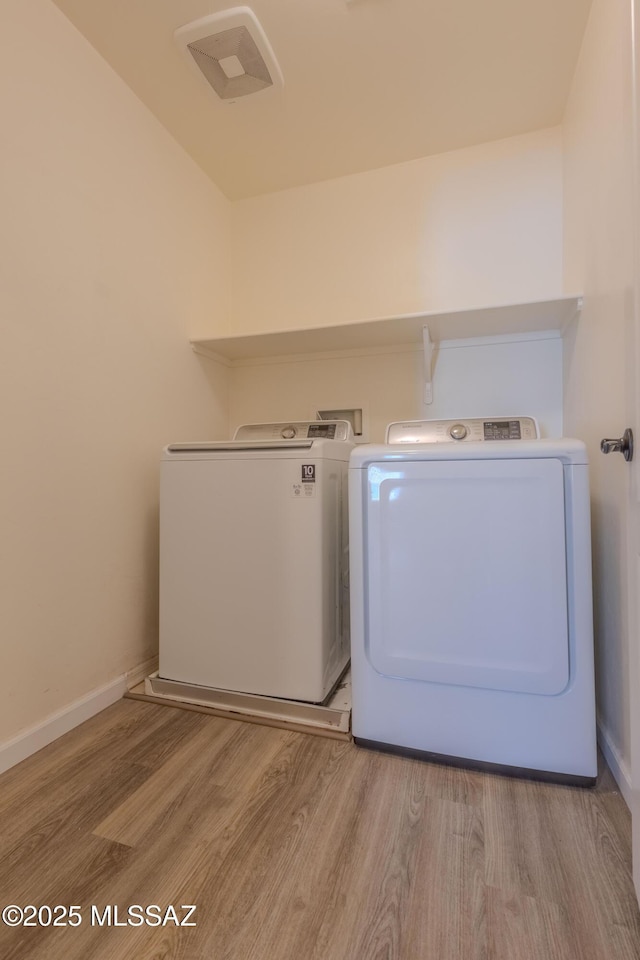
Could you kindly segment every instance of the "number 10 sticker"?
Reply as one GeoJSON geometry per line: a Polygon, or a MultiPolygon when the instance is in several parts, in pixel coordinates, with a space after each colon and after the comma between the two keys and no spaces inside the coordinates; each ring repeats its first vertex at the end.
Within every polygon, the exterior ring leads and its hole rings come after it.
{"type": "Polygon", "coordinates": [[[291,484],[291,496],[298,499],[304,499],[315,498],[316,492],[316,464],[301,464],[301,477],[300,482],[291,484]]]}

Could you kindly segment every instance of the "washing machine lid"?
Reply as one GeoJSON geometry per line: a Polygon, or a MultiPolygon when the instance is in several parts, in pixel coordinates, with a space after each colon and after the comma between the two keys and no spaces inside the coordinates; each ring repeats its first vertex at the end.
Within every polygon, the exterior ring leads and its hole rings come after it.
{"type": "Polygon", "coordinates": [[[288,421],[272,423],[246,424],[238,427],[232,440],[222,441],[202,441],[174,443],[164,448],[163,459],[205,459],[218,456],[252,454],[266,456],[273,455],[294,456],[312,452],[314,456],[324,456],[336,459],[347,460],[354,441],[352,426],[346,421],[288,421]]]}

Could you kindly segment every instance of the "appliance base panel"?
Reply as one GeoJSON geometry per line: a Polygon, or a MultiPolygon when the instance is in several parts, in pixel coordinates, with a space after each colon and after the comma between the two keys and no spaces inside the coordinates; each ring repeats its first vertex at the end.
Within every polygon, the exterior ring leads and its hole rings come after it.
{"type": "Polygon", "coordinates": [[[387,743],[354,737],[354,742],[360,747],[376,750],[409,758],[422,760],[481,772],[498,774],[512,777],[573,786],[588,787],[595,786],[597,778],[570,774],[566,774],[461,758],[439,754],[407,747],[398,746],[387,743]]]}

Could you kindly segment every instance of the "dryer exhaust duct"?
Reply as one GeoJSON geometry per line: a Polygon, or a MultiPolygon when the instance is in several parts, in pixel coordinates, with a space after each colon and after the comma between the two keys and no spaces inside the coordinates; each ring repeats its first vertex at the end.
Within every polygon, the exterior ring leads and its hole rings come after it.
{"type": "Polygon", "coordinates": [[[229,103],[253,93],[283,86],[282,76],[273,51],[253,11],[248,7],[236,7],[209,16],[179,28],[175,33],[176,40],[192,66],[197,68],[199,74],[220,99],[229,103]]]}

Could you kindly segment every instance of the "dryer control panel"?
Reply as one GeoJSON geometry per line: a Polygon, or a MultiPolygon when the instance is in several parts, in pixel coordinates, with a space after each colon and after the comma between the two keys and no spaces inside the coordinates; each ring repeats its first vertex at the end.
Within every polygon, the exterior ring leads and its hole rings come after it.
{"type": "Polygon", "coordinates": [[[388,444],[479,441],[498,441],[531,440],[540,438],[537,421],[530,417],[501,417],[492,419],[477,418],[444,420],[429,420],[394,422],[387,427],[386,440],[388,444]]]}

